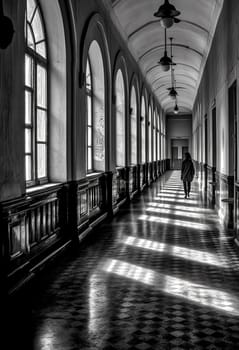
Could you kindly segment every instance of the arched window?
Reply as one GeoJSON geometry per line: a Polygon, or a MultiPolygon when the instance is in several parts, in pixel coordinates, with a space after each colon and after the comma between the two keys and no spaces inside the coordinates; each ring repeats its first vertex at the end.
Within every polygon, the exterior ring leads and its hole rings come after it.
{"type": "Polygon", "coordinates": [[[26,7],[25,38],[26,45],[25,52],[25,174],[26,182],[28,186],[36,185],[47,181],[48,177],[47,157],[48,149],[48,99],[47,68],[48,66],[46,37],[43,20],[38,2],[35,0],[27,0],[26,7]]]}
{"type": "Polygon", "coordinates": [[[119,69],[116,76],[115,86],[116,98],[116,165],[119,166],[125,166],[125,92],[124,81],[122,73],[120,69],[119,69]]]}
{"type": "Polygon", "coordinates": [[[93,125],[92,104],[92,97],[93,93],[92,86],[92,76],[89,58],[87,59],[86,72],[86,84],[87,104],[87,172],[89,172],[93,170],[92,165],[93,167],[93,125]]]}
{"type": "Polygon", "coordinates": [[[135,87],[133,86],[131,91],[130,106],[130,134],[131,146],[130,144],[131,155],[130,160],[133,165],[137,164],[137,107],[136,94],[135,87]]]}
{"type": "Polygon", "coordinates": [[[145,128],[146,110],[145,100],[144,96],[142,96],[141,105],[141,162],[144,163],[145,163],[146,159],[146,151],[145,134],[145,128]]]}
{"type": "Polygon", "coordinates": [[[156,112],[154,109],[153,120],[153,161],[156,161],[157,153],[156,145],[157,139],[157,135],[156,120],[156,112]]]}
{"type": "Polygon", "coordinates": [[[158,110],[157,112],[157,160],[160,160],[160,122],[158,110]]]}
{"type": "Polygon", "coordinates": [[[152,112],[151,105],[149,105],[148,116],[148,162],[151,162],[152,160],[152,112]]]}
{"type": "Polygon", "coordinates": [[[101,50],[96,40],[95,40],[90,44],[86,66],[86,87],[87,109],[87,172],[98,171],[105,171],[105,89],[104,68],[101,50]]]}

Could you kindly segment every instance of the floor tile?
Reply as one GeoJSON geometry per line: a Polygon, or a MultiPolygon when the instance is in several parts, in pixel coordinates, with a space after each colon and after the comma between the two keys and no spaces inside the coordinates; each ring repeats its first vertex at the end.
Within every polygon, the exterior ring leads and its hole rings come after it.
{"type": "Polygon", "coordinates": [[[127,206],[110,222],[105,222],[94,233],[74,254],[69,254],[43,275],[27,300],[21,316],[15,314],[15,326],[19,325],[17,342],[25,349],[44,350],[73,350],[80,349],[155,350],[239,349],[239,268],[238,249],[235,245],[232,236],[221,227],[215,212],[203,203],[195,180],[190,198],[184,199],[179,171],[168,172],[127,206]]]}

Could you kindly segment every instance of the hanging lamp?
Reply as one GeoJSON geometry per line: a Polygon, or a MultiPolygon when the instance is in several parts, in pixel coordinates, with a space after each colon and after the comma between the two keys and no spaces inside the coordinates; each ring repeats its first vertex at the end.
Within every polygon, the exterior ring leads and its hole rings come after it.
{"type": "Polygon", "coordinates": [[[172,65],[172,61],[169,56],[168,58],[167,51],[167,42],[166,31],[166,27],[165,30],[165,45],[164,56],[162,57],[158,63],[159,63],[163,71],[167,72],[170,68],[171,63],[172,65]]]}
{"type": "Polygon", "coordinates": [[[5,49],[9,46],[12,41],[13,36],[14,32],[13,24],[10,18],[4,15],[3,9],[3,5],[2,0],[0,0],[0,49],[5,49]]]}
{"type": "Polygon", "coordinates": [[[175,100],[178,94],[175,87],[174,82],[173,68],[171,66],[171,73],[172,85],[170,89],[169,87],[169,96],[174,100],[175,100]]]}
{"type": "Polygon", "coordinates": [[[174,113],[177,114],[179,113],[179,109],[177,104],[176,102],[174,109],[174,113]]]}
{"type": "Polygon", "coordinates": [[[171,63],[172,61],[171,66],[171,88],[167,89],[169,90],[169,95],[172,99],[176,99],[177,93],[176,88],[175,90],[174,80],[175,82],[174,77],[174,72],[173,65],[175,65],[175,63],[173,63],[172,45],[172,41],[173,39],[171,36],[170,40],[171,44],[170,43],[171,49],[171,63]]]}
{"type": "Polygon", "coordinates": [[[175,18],[175,17],[180,15],[180,11],[176,10],[175,6],[171,5],[168,0],[165,0],[164,4],[159,7],[158,11],[154,13],[154,16],[160,18],[160,25],[165,28],[169,28],[170,27],[175,23],[179,23],[180,21],[179,19],[175,18]]]}

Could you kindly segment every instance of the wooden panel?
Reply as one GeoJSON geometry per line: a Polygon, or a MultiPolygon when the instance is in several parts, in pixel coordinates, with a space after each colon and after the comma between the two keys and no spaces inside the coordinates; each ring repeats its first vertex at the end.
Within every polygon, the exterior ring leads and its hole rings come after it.
{"type": "Polygon", "coordinates": [[[119,196],[120,188],[120,177],[119,172],[115,172],[117,173],[113,173],[112,182],[112,204],[116,204],[118,200],[120,195],[119,196]]]}
{"type": "Polygon", "coordinates": [[[8,229],[9,249],[9,253],[10,259],[13,259],[24,253],[27,253],[29,249],[29,238],[28,233],[26,230],[26,217],[25,213],[18,213],[20,214],[12,215],[9,219],[8,229]]]}
{"type": "Polygon", "coordinates": [[[116,174],[117,194],[117,202],[119,202],[126,197],[126,169],[124,168],[117,168],[116,174]]]}
{"type": "Polygon", "coordinates": [[[148,163],[148,181],[151,182],[153,181],[153,163],[148,163]]]}
{"type": "Polygon", "coordinates": [[[35,194],[28,198],[13,202],[8,202],[5,206],[3,205],[4,220],[3,225],[7,227],[8,236],[7,237],[7,253],[11,261],[14,260],[23,255],[32,254],[32,249],[36,250],[38,246],[40,247],[41,242],[60,231],[59,205],[60,197],[59,192],[54,192],[52,193],[47,193],[35,194]]]}
{"type": "Polygon", "coordinates": [[[79,209],[79,213],[78,217],[81,218],[88,214],[88,191],[85,189],[84,189],[79,192],[78,193],[78,200],[80,205],[79,206],[78,211],[79,209]]]}
{"type": "Polygon", "coordinates": [[[145,164],[143,164],[142,166],[141,164],[140,173],[140,186],[143,187],[145,183],[145,164]]]}
{"type": "Polygon", "coordinates": [[[137,170],[136,166],[134,166],[129,168],[129,192],[132,193],[136,191],[137,189],[137,170]]]}

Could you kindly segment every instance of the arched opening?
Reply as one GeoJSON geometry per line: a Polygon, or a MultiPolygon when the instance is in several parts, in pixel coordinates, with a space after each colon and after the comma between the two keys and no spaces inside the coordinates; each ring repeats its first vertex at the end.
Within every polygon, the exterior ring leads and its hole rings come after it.
{"type": "Polygon", "coordinates": [[[136,91],[134,86],[132,86],[130,100],[130,161],[132,165],[138,164],[137,163],[137,106],[136,91]]]}
{"type": "Polygon", "coordinates": [[[141,103],[141,163],[145,163],[146,161],[146,148],[145,135],[146,129],[145,131],[146,115],[146,107],[145,98],[146,97],[142,96],[141,103]]]}
{"type": "Polygon", "coordinates": [[[157,160],[160,160],[160,119],[159,114],[157,109],[157,115],[156,119],[157,123],[157,160]]]}
{"type": "Polygon", "coordinates": [[[125,159],[126,161],[125,154],[125,91],[123,75],[121,70],[119,69],[117,72],[115,81],[115,85],[116,107],[116,166],[125,166],[125,159]]]}
{"type": "Polygon", "coordinates": [[[157,134],[156,119],[156,112],[154,109],[153,120],[153,161],[156,161],[157,155],[157,149],[156,145],[157,139],[157,134]]]}
{"type": "Polygon", "coordinates": [[[152,160],[152,111],[151,104],[149,104],[148,115],[148,162],[151,162],[152,160]]]}
{"type": "Polygon", "coordinates": [[[93,40],[89,47],[86,66],[86,84],[87,106],[87,172],[98,171],[105,171],[105,89],[104,66],[101,50],[96,40],[93,40]]]}
{"type": "Polygon", "coordinates": [[[48,181],[47,153],[48,145],[48,98],[48,64],[47,41],[44,22],[39,4],[36,0],[28,0],[26,4],[25,37],[26,44],[25,55],[25,177],[27,186],[37,185],[48,181]]]}
{"type": "Polygon", "coordinates": [[[66,181],[67,177],[67,156],[66,147],[67,143],[66,92],[67,79],[66,76],[66,52],[64,26],[60,8],[57,0],[53,0],[50,5],[48,0],[27,0],[26,5],[25,28],[25,36],[26,46],[25,53],[25,177],[27,186],[34,186],[51,181],[53,182],[66,181]]]}

